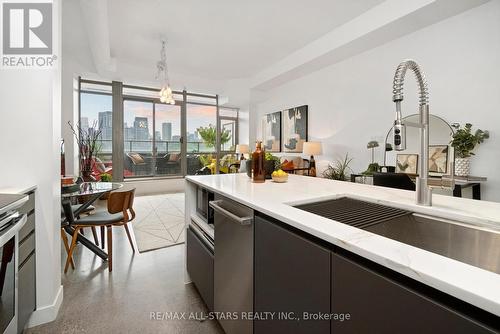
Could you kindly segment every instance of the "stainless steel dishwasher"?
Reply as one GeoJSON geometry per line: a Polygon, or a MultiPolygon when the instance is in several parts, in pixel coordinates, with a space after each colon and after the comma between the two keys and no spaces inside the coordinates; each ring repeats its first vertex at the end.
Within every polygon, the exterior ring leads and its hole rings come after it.
{"type": "Polygon", "coordinates": [[[214,311],[221,312],[219,321],[226,334],[253,334],[253,321],[242,319],[246,312],[253,312],[253,275],[254,213],[252,209],[224,197],[216,195],[215,200],[210,202],[210,206],[214,209],[215,236],[214,263],[214,311]]]}

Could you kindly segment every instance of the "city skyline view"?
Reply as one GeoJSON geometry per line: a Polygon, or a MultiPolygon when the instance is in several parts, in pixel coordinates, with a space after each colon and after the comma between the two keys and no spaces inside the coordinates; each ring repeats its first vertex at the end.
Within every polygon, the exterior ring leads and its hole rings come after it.
{"type": "MultiPolygon", "coordinates": [[[[156,148],[159,152],[180,151],[181,121],[181,106],[157,103],[129,100],[124,100],[124,138],[126,151],[152,152],[153,133],[155,134],[156,148]],[[153,104],[155,108],[154,116],[155,120],[155,126],[153,130],[153,104]]],[[[80,120],[82,128],[99,127],[101,131],[102,147],[101,152],[111,152],[112,144],[112,96],[88,93],[81,93],[81,116],[80,120]]],[[[188,151],[210,151],[214,149],[205,147],[196,130],[200,127],[215,126],[216,120],[216,107],[200,105],[188,104],[186,118],[186,139],[188,143],[188,151]]]]}

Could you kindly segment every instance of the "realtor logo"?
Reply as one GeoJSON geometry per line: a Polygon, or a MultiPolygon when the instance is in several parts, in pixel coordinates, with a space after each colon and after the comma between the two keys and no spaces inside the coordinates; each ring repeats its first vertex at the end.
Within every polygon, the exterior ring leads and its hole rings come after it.
{"type": "Polygon", "coordinates": [[[34,2],[30,3],[18,2],[14,0],[2,0],[2,60],[1,64],[3,68],[9,67],[16,68],[51,67],[56,57],[52,55],[53,49],[53,6],[52,2],[34,2]]]}
{"type": "Polygon", "coordinates": [[[52,54],[52,3],[3,3],[3,54],[52,54]]]}

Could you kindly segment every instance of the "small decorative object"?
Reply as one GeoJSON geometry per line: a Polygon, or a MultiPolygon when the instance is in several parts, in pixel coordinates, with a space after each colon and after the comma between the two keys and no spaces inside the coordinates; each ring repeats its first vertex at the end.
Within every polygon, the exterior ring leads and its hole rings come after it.
{"type": "Polygon", "coordinates": [[[248,154],[249,152],[249,145],[245,144],[238,144],[237,146],[236,144],[236,148],[235,152],[236,154],[240,154],[240,160],[245,160],[244,154],[248,154]]]}
{"type": "Polygon", "coordinates": [[[258,183],[264,183],[265,181],[265,170],[264,166],[265,162],[265,153],[263,149],[262,148],[262,143],[261,141],[257,141],[256,145],[256,149],[252,154],[252,178],[253,182],[258,183]]]}
{"type": "Polygon", "coordinates": [[[278,170],[273,172],[272,175],[272,180],[277,183],[283,183],[287,182],[288,178],[288,173],[284,172],[284,171],[280,169],[278,170]]]}
{"type": "Polygon", "coordinates": [[[266,152],[265,155],[265,178],[267,179],[271,179],[271,177],[272,173],[280,167],[280,158],[275,156],[268,152],[266,152]]]}
{"type": "Polygon", "coordinates": [[[314,159],[314,155],[321,155],[322,153],[322,146],[320,142],[305,142],[303,148],[303,153],[306,155],[310,155],[309,170],[309,176],[316,177],[316,164],[314,159]]]}
{"type": "Polygon", "coordinates": [[[92,175],[93,168],[95,163],[95,159],[101,148],[101,129],[97,125],[97,121],[94,121],[92,125],[87,128],[82,128],[79,123],[76,125],[76,129],[72,126],[71,122],[68,122],[77,142],[79,150],[80,168],[80,174],[84,181],[95,181],[92,175]]]}
{"type": "Polygon", "coordinates": [[[343,181],[347,181],[349,178],[348,172],[352,170],[349,165],[352,161],[352,158],[350,158],[347,153],[342,160],[337,160],[333,165],[329,165],[328,167],[322,174],[323,177],[329,179],[343,181]]]}
{"type": "Polygon", "coordinates": [[[370,163],[366,171],[362,172],[362,175],[367,176],[374,175],[372,174],[380,171],[380,167],[378,163],[370,163]]]}
{"type": "MultiPolygon", "coordinates": [[[[277,157],[268,152],[265,152],[264,171],[265,169],[265,179],[269,179],[273,178],[271,177],[272,173],[280,167],[280,161],[279,157],[277,157]]],[[[246,172],[248,176],[248,177],[252,178],[252,169],[253,164],[252,159],[251,159],[241,162],[246,164],[246,172]]]]}
{"type": "Polygon", "coordinates": [[[283,111],[283,152],[294,152],[299,153],[303,151],[303,145],[308,139],[308,106],[304,105],[299,107],[293,108],[283,111]]]}
{"type": "Polygon", "coordinates": [[[268,152],[281,152],[281,112],[276,112],[262,116],[262,132],[264,147],[268,152]]]}
{"type": "Polygon", "coordinates": [[[369,143],[368,141],[367,147],[369,150],[370,148],[372,152],[371,153],[372,157],[371,162],[373,165],[374,161],[374,149],[377,147],[379,147],[379,143],[376,141],[370,141],[369,143]]]}
{"type": "Polygon", "coordinates": [[[397,154],[396,165],[396,173],[398,173],[417,174],[418,160],[418,154],[397,154]]]}
{"type": "Polygon", "coordinates": [[[443,174],[447,174],[448,152],[448,145],[429,145],[429,172],[431,172],[443,174]]]}
{"type": "Polygon", "coordinates": [[[451,145],[455,150],[455,175],[460,176],[466,176],[470,175],[470,157],[475,154],[472,152],[477,145],[482,143],[484,140],[489,138],[489,132],[478,129],[472,135],[472,124],[466,123],[464,127],[458,128],[452,137],[451,145]]]}

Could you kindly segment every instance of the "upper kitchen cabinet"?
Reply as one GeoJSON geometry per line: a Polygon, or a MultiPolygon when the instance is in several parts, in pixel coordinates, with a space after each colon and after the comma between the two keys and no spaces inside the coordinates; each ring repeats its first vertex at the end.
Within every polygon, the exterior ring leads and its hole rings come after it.
{"type": "Polygon", "coordinates": [[[321,321],[289,320],[282,317],[295,317],[299,319],[303,318],[305,312],[311,314],[330,313],[330,251],[311,241],[282,227],[269,218],[259,215],[255,216],[255,286],[255,312],[275,312],[274,319],[258,320],[254,322],[254,334],[307,333],[330,333],[330,323],[326,320],[321,321]],[[281,319],[277,318],[281,315],[281,319]]]}

